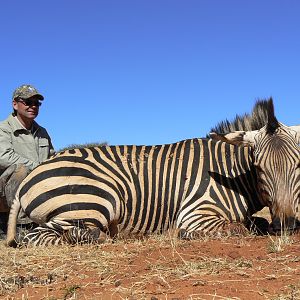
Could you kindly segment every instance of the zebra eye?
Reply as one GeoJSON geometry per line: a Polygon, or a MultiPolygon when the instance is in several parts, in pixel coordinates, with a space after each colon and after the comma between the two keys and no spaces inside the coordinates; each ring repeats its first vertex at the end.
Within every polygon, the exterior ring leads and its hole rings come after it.
{"type": "Polygon", "coordinates": [[[255,165],[256,171],[261,172],[263,172],[263,170],[259,165],[255,165]]]}

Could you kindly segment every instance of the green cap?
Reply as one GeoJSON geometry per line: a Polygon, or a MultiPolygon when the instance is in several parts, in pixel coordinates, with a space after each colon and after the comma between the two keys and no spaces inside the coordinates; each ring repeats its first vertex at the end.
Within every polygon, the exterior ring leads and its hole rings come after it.
{"type": "Polygon", "coordinates": [[[13,101],[15,98],[19,98],[26,99],[30,98],[34,96],[38,97],[39,100],[44,100],[44,97],[40,94],[36,88],[31,85],[25,84],[27,85],[22,85],[15,90],[13,94],[13,101]]]}

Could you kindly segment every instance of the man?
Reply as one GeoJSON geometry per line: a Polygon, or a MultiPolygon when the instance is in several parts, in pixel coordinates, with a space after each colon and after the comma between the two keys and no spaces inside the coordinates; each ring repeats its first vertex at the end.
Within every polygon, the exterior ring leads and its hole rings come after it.
{"type": "MultiPolygon", "coordinates": [[[[36,88],[31,85],[26,84],[19,87],[14,91],[12,102],[14,112],[5,120],[0,123],[0,227],[5,230],[9,211],[19,185],[28,174],[32,170],[51,155],[54,151],[50,138],[45,128],[38,125],[34,120],[38,115],[40,107],[44,98],[37,90],[36,88]]],[[[23,212],[23,216],[19,216],[19,223],[26,223],[26,219],[23,212]]]]}

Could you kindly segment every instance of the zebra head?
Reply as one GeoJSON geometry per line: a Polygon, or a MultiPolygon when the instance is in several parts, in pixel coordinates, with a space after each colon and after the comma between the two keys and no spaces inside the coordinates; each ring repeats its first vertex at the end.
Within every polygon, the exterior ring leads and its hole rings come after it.
{"type": "Polygon", "coordinates": [[[293,126],[289,127],[277,121],[274,112],[273,102],[271,100],[268,110],[268,121],[266,125],[259,130],[249,131],[239,131],[221,135],[213,133],[210,136],[214,139],[222,140],[234,144],[241,144],[249,146],[253,149],[253,160],[257,175],[257,185],[261,203],[269,207],[272,219],[271,230],[276,231],[285,229],[290,230],[300,228],[299,214],[300,196],[300,126],[293,126]]]}

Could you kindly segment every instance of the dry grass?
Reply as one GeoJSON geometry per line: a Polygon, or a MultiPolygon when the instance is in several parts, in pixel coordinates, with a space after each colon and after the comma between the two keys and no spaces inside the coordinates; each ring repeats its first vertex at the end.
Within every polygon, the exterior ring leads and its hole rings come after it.
{"type": "Polygon", "coordinates": [[[41,248],[14,249],[7,248],[2,243],[0,248],[2,255],[1,260],[0,283],[0,291],[14,291],[22,287],[29,285],[48,285],[55,281],[61,280],[64,281],[73,276],[83,279],[87,278],[89,273],[97,274],[100,279],[103,278],[101,282],[102,285],[113,283],[117,268],[118,270],[117,262],[123,259],[129,259],[136,254],[131,251],[127,251],[125,246],[123,251],[119,252],[111,251],[104,251],[101,246],[88,245],[71,247],[69,246],[41,248]]]}
{"type": "Polygon", "coordinates": [[[164,235],[152,235],[146,238],[136,239],[123,237],[114,242],[110,240],[100,245],[66,246],[42,248],[26,248],[16,249],[8,248],[0,241],[1,258],[0,281],[0,299],[14,300],[19,299],[42,299],[46,300],[65,299],[182,299],[267,299],[274,300],[300,299],[300,259],[299,236],[273,237],[257,237],[253,235],[243,236],[210,237],[204,235],[199,241],[185,241],[177,239],[175,233],[171,231],[164,235]]]}
{"type": "MultiPolygon", "coordinates": [[[[276,253],[284,251],[285,247],[289,245],[293,244],[293,236],[290,232],[286,231],[282,231],[279,236],[273,236],[269,235],[269,241],[267,247],[268,251],[271,253],[276,253]]],[[[263,209],[255,215],[266,219],[270,222],[271,222],[271,218],[268,207],[263,209]]]]}

